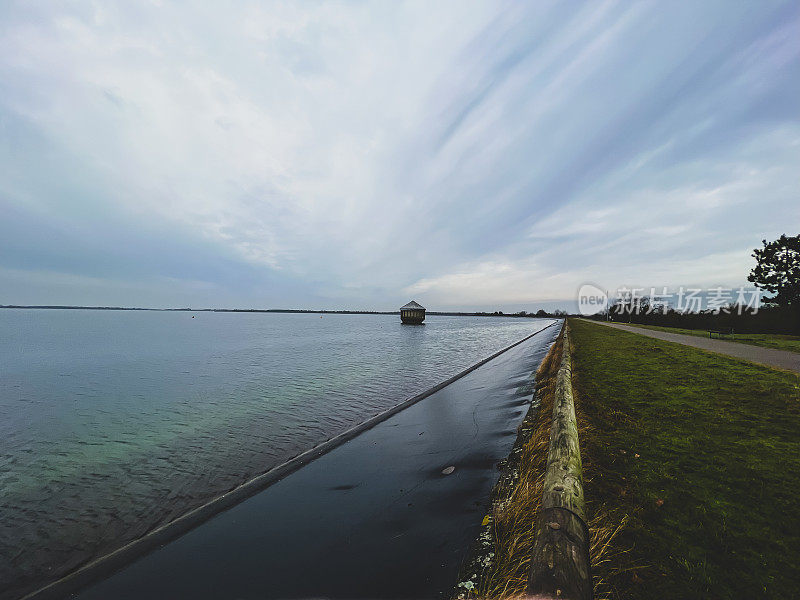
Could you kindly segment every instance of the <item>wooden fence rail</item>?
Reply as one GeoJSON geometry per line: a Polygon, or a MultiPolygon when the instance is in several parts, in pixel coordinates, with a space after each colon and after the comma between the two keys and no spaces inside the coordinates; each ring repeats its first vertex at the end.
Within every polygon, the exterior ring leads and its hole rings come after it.
{"type": "Polygon", "coordinates": [[[571,351],[568,326],[565,320],[564,326],[562,360],[557,376],[550,441],[541,510],[535,526],[536,530],[528,588],[528,598],[542,600],[592,600],[592,588],[589,557],[589,534],[584,511],[582,469],[571,377],[571,351]]]}

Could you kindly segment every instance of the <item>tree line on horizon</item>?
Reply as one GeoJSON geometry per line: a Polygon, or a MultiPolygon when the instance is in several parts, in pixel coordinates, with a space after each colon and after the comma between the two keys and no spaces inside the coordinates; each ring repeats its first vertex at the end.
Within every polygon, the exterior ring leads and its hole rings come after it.
{"type": "Polygon", "coordinates": [[[783,234],[776,240],[769,242],[762,240],[763,247],[754,249],[752,255],[756,260],[756,264],[751,270],[747,279],[759,289],[773,295],[762,299],[763,305],[757,309],[735,303],[731,303],[717,311],[708,309],[693,312],[676,310],[672,307],[658,310],[651,310],[657,303],[657,298],[618,299],[609,308],[591,317],[597,320],[603,320],[688,329],[729,330],[740,333],[759,333],[800,334],[800,235],[790,236],[783,234]]]}

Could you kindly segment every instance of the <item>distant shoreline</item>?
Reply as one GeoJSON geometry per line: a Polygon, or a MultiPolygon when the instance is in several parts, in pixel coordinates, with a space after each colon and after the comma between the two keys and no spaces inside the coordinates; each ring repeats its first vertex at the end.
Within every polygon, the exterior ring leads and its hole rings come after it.
{"type": "MultiPolygon", "coordinates": [[[[148,311],[171,312],[214,312],[237,313],[296,313],[319,314],[360,314],[383,315],[398,315],[399,311],[335,310],[275,309],[241,309],[219,308],[151,308],[129,307],[79,306],[57,305],[0,305],[0,309],[37,309],[60,310],[97,310],[120,311],[148,311]]],[[[551,314],[544,315],[513,313],[465,312],[427,311],[426,315],[441,316],[480,316],[540,318],[552,318],[551,314]]]]}

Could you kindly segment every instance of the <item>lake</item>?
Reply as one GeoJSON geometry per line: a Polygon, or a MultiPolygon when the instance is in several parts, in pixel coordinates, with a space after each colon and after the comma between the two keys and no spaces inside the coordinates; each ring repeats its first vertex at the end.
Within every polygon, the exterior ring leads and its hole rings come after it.
{"type": "Polygon", "coordinates": [[[5,588],[0,596],[11,597],[54,578],[133,539],[381,411],[428,388],[550,323],[533,319],[429,316],[424,326],[401,326],[398,315],[361,315],[0,309],[0,557],[0,580],[5,588]]]}

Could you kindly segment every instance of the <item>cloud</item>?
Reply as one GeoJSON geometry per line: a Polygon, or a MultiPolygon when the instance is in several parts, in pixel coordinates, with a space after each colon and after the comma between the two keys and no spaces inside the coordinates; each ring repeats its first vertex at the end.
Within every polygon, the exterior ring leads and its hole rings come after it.
{"type": "MultiPolygon", "coordinates": [[[[85,277],[130,289],[130,304],[137,304],[136,284],[147,290],[147,302],[191,304],[200,286],[211,304],[393,307],[413,291],[422,300],[452,307],[569,298],[583,281],[692,277],[699,285],[745,278],[750,247],[797,222],[798,108],[800,45],[793,34],[800,22],[797,5],[612,3],[486,3],[238,3],[231,6],[164,4],[3,5],[0,23],[0,208],[8,217],[0,226],[0,267],[35,278],[42,304],[91,293],[103,304],[103,285],[80,286],[85,277]]],[[[3,301],[15,302],[13,285],[3,287],[3,301]]]]}

